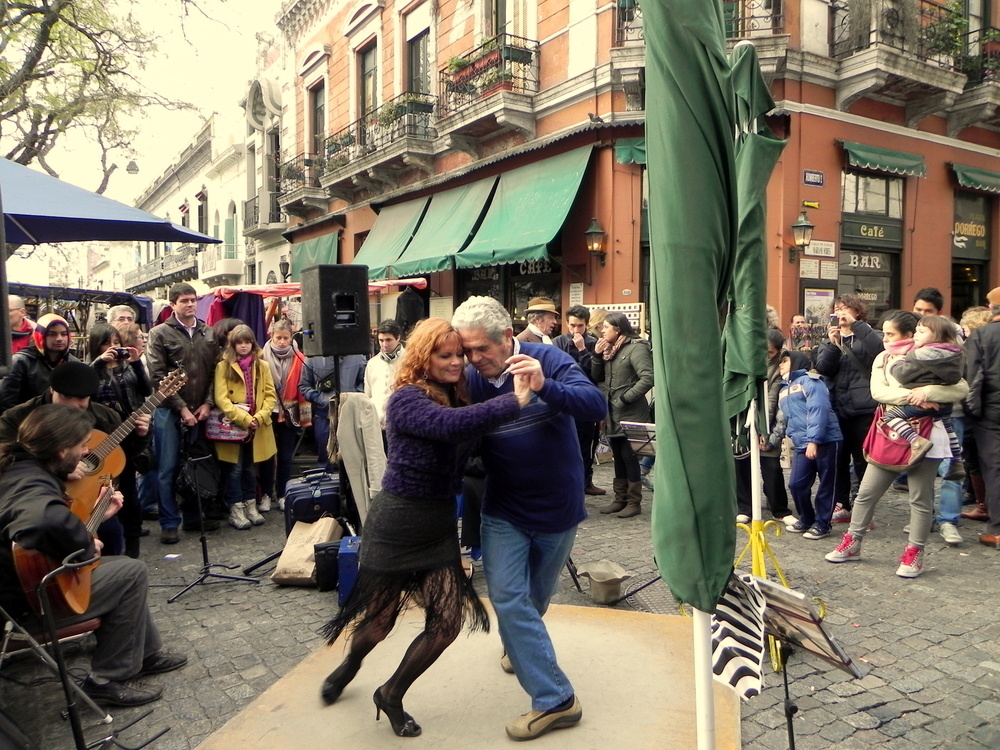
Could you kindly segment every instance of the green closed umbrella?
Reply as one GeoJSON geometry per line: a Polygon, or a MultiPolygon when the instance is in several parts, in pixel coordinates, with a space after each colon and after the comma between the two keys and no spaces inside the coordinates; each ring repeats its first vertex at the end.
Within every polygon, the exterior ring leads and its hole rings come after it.
{"type": "Polygon", "coordinates": [[[643,4],[646,45],[646,115],[651,257],[651,313],[656,387],[657,468],[652,516],[652,538],[658,569],[677,600],[712,613],[732,571],[735,546],[735,486],[729,425],[723,386],[722,316],[727,308],[738,229],[734,140],[736,113],[729,62],[726,55],[721,4],[716,0],[647,0],[643,4]]]}
{"type": "MultiPolygon", "coordinates": [[[[724,390],[728,416],[737,418],[739,427],[745,422],[743,415],[754,397],[763,403],[763,384],[766,379],[766,251],[764,237],[766,216],[765,195],[768,181],[786,142],[773,135],[762,117],[775,105],[760,71],[756,49],[752,43],[745,41],[737,44],[730,57],[737,116],[736,162],[739,227],[733,275],[729,292],[730,310],[724,333],[724,390]]],[[[765,409],[758,409],[758,432],[766,430],[765,409]]]]}

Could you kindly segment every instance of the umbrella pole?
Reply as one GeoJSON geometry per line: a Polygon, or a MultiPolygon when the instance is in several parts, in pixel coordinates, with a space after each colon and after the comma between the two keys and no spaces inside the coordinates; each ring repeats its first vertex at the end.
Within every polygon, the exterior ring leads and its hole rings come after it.
{"type": "MultiPolygon", "coordinates": [[[[757,431],[757,400],[753,399],[749,404],[747,422],[750,444],[751,480],[752,522],[756,523],[762,519],[762,477],[760,457],[759,435],[757,431]]],[[[754,574],[761,575],[756,570],[754,574]]]]}
{"type": "Polygon", "coordinates": [[[711,614],[693,607],[693,644],[696,708],[697,750],[715,750],[716,744],[713,680],[711,614]]]}

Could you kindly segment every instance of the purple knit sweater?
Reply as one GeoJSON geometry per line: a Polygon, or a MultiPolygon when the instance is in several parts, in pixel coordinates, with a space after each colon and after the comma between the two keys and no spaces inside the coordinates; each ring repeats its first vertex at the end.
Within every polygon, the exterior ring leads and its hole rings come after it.
{"type": "Polygon", "coordinates": [[[387,462],[382,484],[383,490],[412,499],[440,500],[453,497],[475,439],[503,423],[514,420],[521,411],[517,399],[513,393],[495,398],[481,404],[461,407],[446,407],[432,400],[426,393],[416,386],[405,386],[391,393],[386,408],[386,430],[388,442],[387,462]]]}

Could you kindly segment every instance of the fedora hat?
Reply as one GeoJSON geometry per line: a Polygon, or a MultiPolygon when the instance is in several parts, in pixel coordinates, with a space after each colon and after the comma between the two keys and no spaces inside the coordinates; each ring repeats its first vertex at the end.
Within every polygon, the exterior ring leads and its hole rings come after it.
{"type": "Polygon", "coordinates": [[[552,299],[543,297],[538,297],[530,300],[526,309],[525,308],[525,313],[536,312],[549,312],[558,315],[558,311],[552,299]]]}
{"type": "Polygon", "coordinates": [[[1000,305],[1000,287],[996,287],[990,291],[987,295],[987,299],[990,304],[995,306],[1000,305]]]}

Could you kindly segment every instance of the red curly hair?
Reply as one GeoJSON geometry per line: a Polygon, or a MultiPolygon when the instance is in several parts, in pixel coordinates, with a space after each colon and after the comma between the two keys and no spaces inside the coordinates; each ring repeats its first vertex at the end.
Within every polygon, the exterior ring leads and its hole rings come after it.
{"type": "MultiPolygon", "coordinates": [[[[418,322],[406,340],[406,350],[394,386],[397,389],[406,385],[414,385],[422,389],[432,398],[443,405],[450,405],[447,393],[427,383],[426,376],[433,354],[444,347],[452,346],[461,351],[462,347],[461,336],[448,321],[438,318],[429,318],[418,322]]],[[[468,404],[468,397],[465,373],[463,368],[456,389],[456,394],[460,403],[468,404]]]]}

